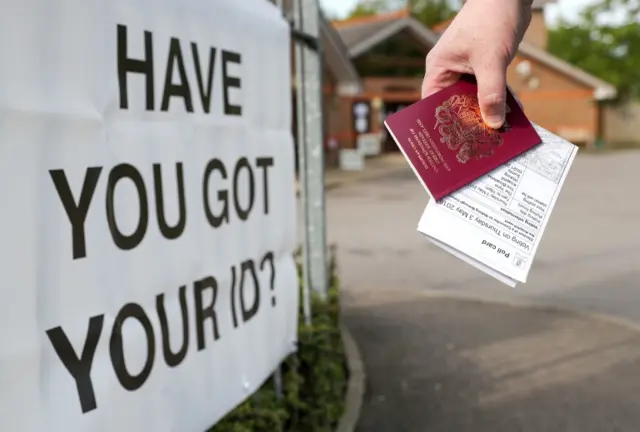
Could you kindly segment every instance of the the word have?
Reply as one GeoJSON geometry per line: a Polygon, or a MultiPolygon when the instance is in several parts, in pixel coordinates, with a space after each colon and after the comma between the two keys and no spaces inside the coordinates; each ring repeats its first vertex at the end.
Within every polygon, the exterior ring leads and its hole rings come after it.
{"type": "MultiPolygon", "coordinates": [[[[117,25],[117,63],[120,105],[120,109],[129,109],[128,74],[142,74],[145,78],[145,110],[150,111],[156,110],[154,65],[154,48],[152,31],[144,31],[144,58],[129,58],[128,48],[127,29],[126,25],[117,25]]],[[[186,111],[190,113],[194,113],[194,105],[192,93],[192,86],[187,77],[185,58],[178,38],[172,37],[169,42],[167,63],[165,69],[164,83],[160,111],[168,111],[171,98],[179,98],[183,100],[186,111]],[[175,74],[178,79],[176,83],[175,74]]],[[[210,114],[215,63],[218,51],[215,47],[209,47],[208,59],[205,73],[201,64],[198,46],[195,42],[191,42],[191,55],[196,77],[202,110],[206,114],[210,114]]],[[[242,58],[239,53],[220,49],[222,75],[221,79],[223,99],[222,111],[225,115],[242,116],[242,106],[230,103],[230,89],[235,88],[241,90],[241,81],[239,77],[229,75],[229,63],[241,64],[242,58]]]]}

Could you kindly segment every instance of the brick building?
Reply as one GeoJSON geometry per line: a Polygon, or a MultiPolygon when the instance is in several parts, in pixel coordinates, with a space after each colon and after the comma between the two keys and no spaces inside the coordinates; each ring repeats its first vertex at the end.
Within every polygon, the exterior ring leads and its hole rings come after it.
{"type": "MultiPolygon", "coordinates": [[[[352,95],[362,93],[364,89],[362,81],[341,38],[331,23],[322,15],[319,24],[319,30],[323,51],[323,57],[322,61],[324,88],[323,108],[324,114],[325,147],[328,156],[327,163],[334,166],[337,161],[338,148],[348,148],[354,138],[352,128],[343,127],[340,118],[348,115],[347,101],[352,95]],[[336,140],[336,149],[332,150],[328,147],[329,135],[336,140]]],[[[296,78],[294,50],[294,45],[292,40],[292,59],[291,63],[292,71],[293,129],[294,138],[297,143],[297,129],[296,78]]],[[[285,15],[290,18],[292,14],[292,0],[283,0],[283,7],[285,15]]]]}
{"type": "MultiPolygon", "coordinates": [[[[384,141],[383,150],[392,150],[396,148],[384,135],[382,121],[387,114],[419,100],[421,83],[424,72],[424,58],[450,23],[446,22],[430,29],[404,11],[376,16],[333,22],[334,31],[325,28],[328,38],[339,36],[341,43],[335,42],[333,49],[339,47],[343,62],[347,56],[359,76],[357,86],[352,86],[346,91],[337,66],[327,67],[325,77],[327,83],[325,87],[327,120],[326,129],[327,138],[335,137],[343,149],[356,149],[361,136],[379,135],[384,141]]],[[[533,121],[561,136],[578,144],[591,145],[605,133],[604,110],[602,102],[615,98],[616,90],[613,86],[548,53],[546,49],[548,35],[543,13],[544,5],[554,0],[536,0],[531,24],[508,71],[508,82],[523,103],[528,117],[533,121]]],[[[329,56],[330,47],[326,45],[325,56],[329,56]]]]}

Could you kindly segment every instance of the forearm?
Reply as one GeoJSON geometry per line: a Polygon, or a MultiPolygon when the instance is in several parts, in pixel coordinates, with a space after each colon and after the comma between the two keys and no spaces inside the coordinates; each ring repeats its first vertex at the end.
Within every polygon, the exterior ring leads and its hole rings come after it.
{"type": "Polygon", "coordinates": [[[499,11],[513,8],[517,9],[522,18],[530,17],[532,10],[533,0],[465,0],[465,6],[468,4],[473,4],[473,6],[485,7],[490,10],[499,11]]]}
{"type": "MultiPolygon", "coordinates": [[[[524,8],[531,10],[532,6],[534,0],[498,0],[497,3],[503,3],[507,5],[512,4],[516,4],[524,8]]],[[[489,3],[495,6],[496,0],[466,0],[465,3],[489,3]]]]}
{"type": "Polygon", "coordinates": [[[506,92],[506,70],[516,53],[519,45],[531,20],[533,0],[467,0],[456,17],[427,56],[425,76],[422,87],[422,96],[426,97],[452,85],[464,74],[475,74],[478,85],[478,99],[483,118],[486,124],[493,128],[499,128],[504,124],[506,92]]]}
{"type": "Polygon", "coordinates": [[[510,23],[517,23],[516,28],[517,32],[514,35],[518,43],[521,41],[532,19],[532,7],[534,0],[466,0],[464,6],[473,9],[476,16],[483,16],[479,13],[485,13],[490,10],[494,20],[494,25],[499,26],[510,23]]]}

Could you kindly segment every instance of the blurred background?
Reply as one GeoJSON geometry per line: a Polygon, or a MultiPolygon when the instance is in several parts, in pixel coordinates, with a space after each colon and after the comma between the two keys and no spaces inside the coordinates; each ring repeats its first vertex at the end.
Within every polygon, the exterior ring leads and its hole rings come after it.
{"type": "MultiPolygon", "coordinates": [[[[638,21],[638,2],[609,0],[595,3],[584,0],[535,0],[533,19],[516,58],[509,69],[508,82],[523,102],[532,121],[557,134],[588,149],[606,149],[636,147],[640,139],[640,109],[636,99],[640,94],[640,25],[638,21]]],[[[445,0],[400,1],[396,0],[372,0],[352,1],[322,0],[325,17],[321,30],[324,44],[325,143],[327,150],[327,165],[355,169],[365,163],[361,157],[396,151],[396,147],[385,134],[382,123],[387,115],[419,99],[421,79],[424,73],[424,57],[454,17],[461,4],[445,0]]]]}
{"type": "Polygon", "coordinates": [[[327,223],[329,241],[337,245],[344,319],[360,347],[367,374],[367,386],[358,431],[636,431],[640,429],[640,342],[640,203],[636,197],[640,180],[640,103],[640,1],[535,0],[533,21],[508,72],[508,82],[523,103],[530,120],[581,147],[547,228],[528,281],[512,290],[429,244],[415,229],[428,197],[385,132],[384,117],[418,100],[426,55],[455,16],[461,4],[447,1],[321,0],[325,16],[320,28],[323,45],[327,223]]]}

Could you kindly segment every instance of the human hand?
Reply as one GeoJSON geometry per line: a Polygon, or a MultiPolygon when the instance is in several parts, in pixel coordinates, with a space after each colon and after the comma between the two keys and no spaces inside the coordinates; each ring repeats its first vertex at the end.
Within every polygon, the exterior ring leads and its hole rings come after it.
{"type": "Polygon", "coordinates": [[[426,58],[426,71],[422,86],[422,98],[426,97],[457,82],[462,74],[474,74],[478,84],[478,99],[484,121],[489,126],[497,129],[503,125],[505,118],[506,86],[506,70],[515,55],[517,49],[531,20],[531,5],[533,0],[467,0],[461,10],[426,58]]]}

